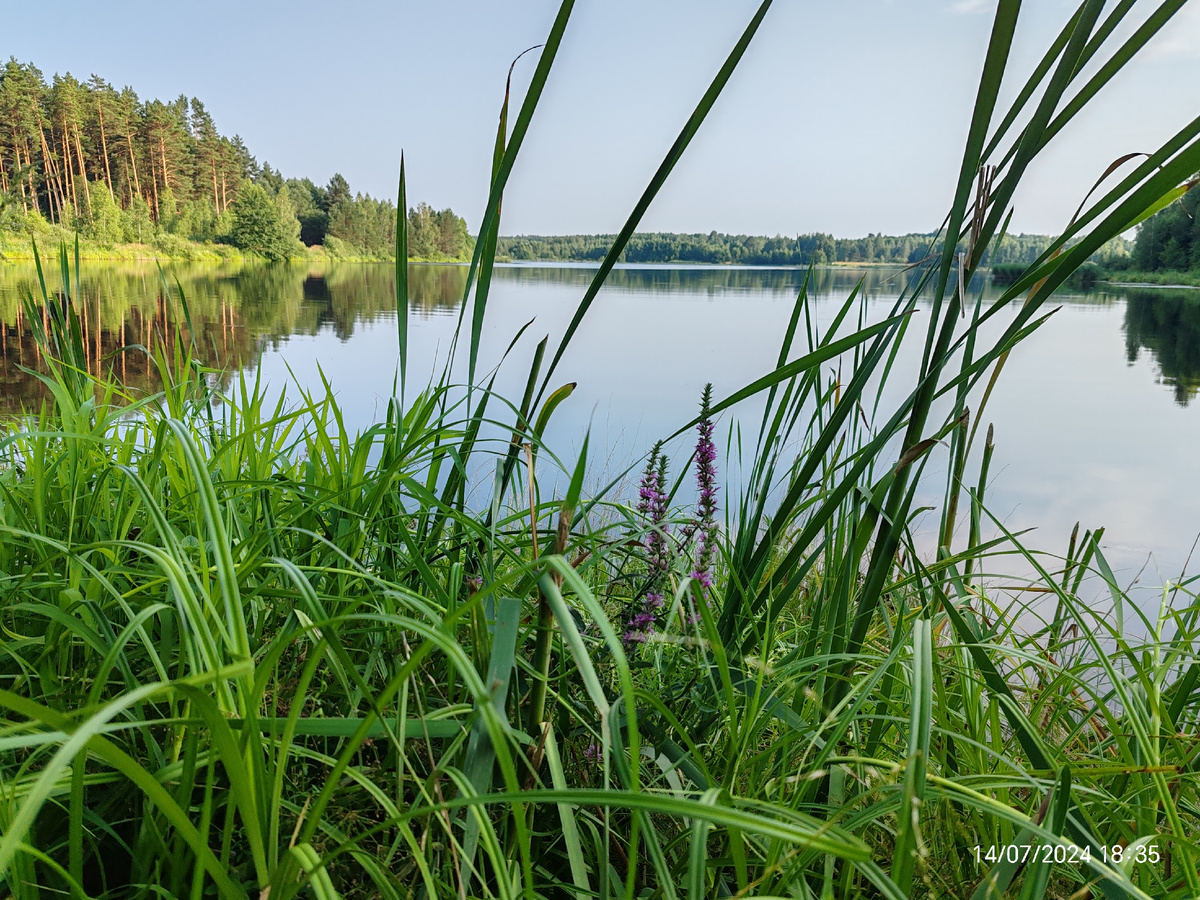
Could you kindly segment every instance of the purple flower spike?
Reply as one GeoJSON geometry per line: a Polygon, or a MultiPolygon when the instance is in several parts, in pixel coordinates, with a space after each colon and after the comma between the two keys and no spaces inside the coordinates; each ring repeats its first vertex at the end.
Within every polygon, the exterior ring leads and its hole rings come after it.
{"type": "Polygon", "coordinates": [[[716,513],[717,509],[716,460],[716,447],[712,438],[714,426],[710,414],[712,383],[705,385],[701,402],[701,417],[697,427],[698,438],[695,452],[697,485],[700,497],[697,506],[698,518],[693,530],[697,534],[696,561],[695,568],[691,574],[701,585],[701,596],[706,602],[712,583],[712,573],[717,533],[716,513]]]}
{"type": "Polygon", "coordinates": [[[659,442],[653,448],[639,485],[638,511],[649,520],[650,527],[643,540],[648,570],[646,593],[627,621],[623,640],[627,648],[646,642],[657,629],[657,614],[664,604],[661,587],[670,570],[670,551],[668,543],[666,476],[667,460],[659,442]]]}

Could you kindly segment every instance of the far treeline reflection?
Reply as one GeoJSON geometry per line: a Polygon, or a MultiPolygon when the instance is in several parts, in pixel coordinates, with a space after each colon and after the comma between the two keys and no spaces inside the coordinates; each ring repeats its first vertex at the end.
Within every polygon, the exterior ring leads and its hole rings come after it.
{"type": "MultiPolygon", "coordinates": [[[[155,391],[161,386],[139,345],[148,346],[156,333],[172,337],[185,323],[175,281],[183,288],[205,362],[229,375],[255,362],[260,351],[291,335],[314,335],[326,327],[343,340],[351,340],[358,324],[394,315],[394,270],[391,264],[177,264],[165,270],[169,294],[152,262],[84,264],[79,309],[92,372],[111,369],[134,391],[155,391]]],[[[1143,349],[1150,353],[1179,405],[1186,406],[1200,391],[1200,291],[1111,288],[1064,297],[1067,302],[1104,303],[1125,300],[1124,326],[1128,362],[1134,363],[1143,349]]],[[[0,410],[9,412],[37,405],[45,385],[32,373],[45,370],[23,309],[23,297],[41,297],[33,265],[0,263],[0,410]]],[[[607,287],[624,292],[654,294],[676,291],[731,299],[740,294],[780,294],[794,297],[806,273],[800,268],[664,267],[618,268],[608,275],[607,287]]],[[[409,265],[410,314],[427,317],[455,313],[461,301],[468,271],[463,265],[409,265]]],[[[861,278],[866,295],[896,296],[904,276],[894,269],[821,268],[814,270],[810,293],[845,296],[861,278]]],[[[595,273],[591,267],[523,265],[496,269],[495,280],[584,289],[595,273]]]]}
{"type": "MultiPolygon", "coordinates": [[[[164,270],[169,293],[153,263],[113,263],[83,265],[79,298],[75,298],[92,373],[111,368],[133,391],[153,391],[162,387],[145,353],[138,348],[152,345],[152,335],[173,336],[186,325],[176,283],[183,288],[202,359],[228,375],[254,363],[260,351],[291,335],[314,335],[327,326],[344,341],[352,337],[357,323],[369,323],[381,315],[394,315],[394,271],[391,265],[338,265],[313,268],[304,265],[180,264],[164,270]]],[[[24,310],[24,297],[42,297],[33,265],[0,265],[0,410],[10,412],[37,404],[45,388],[34,372],[46,370],[24,310]]],[[[458,306],[468,273],[465,266],[412,266],[410,273],[410,310],[417,315],[448,313],[458,306]]],[[[57,295],[57,271],[47,270],[48,288],[57,295]]]]}
{"type": "Polygon", "coordinates": [[[1135,362],[1143,348],[1149,351],[1161,370],[1163,382],[1172,387],[1176,403],[1186,407],[1200,389],[1200,291],[1170,291],[1146,289],[1132,289],[1127,292],[1124,323],[1127,357],[1130,363],[1135,362]]]}

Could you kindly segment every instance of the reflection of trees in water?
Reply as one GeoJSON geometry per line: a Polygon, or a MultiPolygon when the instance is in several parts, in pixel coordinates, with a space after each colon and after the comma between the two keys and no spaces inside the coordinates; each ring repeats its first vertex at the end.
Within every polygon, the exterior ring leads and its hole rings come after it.
{"type": "Polygon", "coordinates": [[[1173,386],[1176,403],[1186,406],[1200,389],[1200,292],[1169,292],[1145,290],[1128,293],[1124,325],[1128,361],[1132,363],[1136,361],[1142,348],[1148,349],[1158,363],[1164,383],[1173,386]]]}
{"type": "MultiPolygon", "coordinates": [[[[725,293],[784,293],[795,297],[804,281],[806,270],[802,268],[760,268],[741,266],[637,266],[614,268],[606,278],[606,288],[635,293],[659,293],[673,290],[714,295],[725,293]]],[[[899,267],[827,267],[813,269],[808,291],[814,295],[840,291],[848,295],[861,278],[865,293],[898,292],[905,282],[899,267]]],[[[583,291],[592,280],[598,267],[578,265],[572,266],[518,265],[497,267],[495,279],[574,286],[583,291]]]]}
{"type": "Polygon", "coordinates": [[[469,268],[464,265],[453,266],[435,265],[410,265],[409,270],[409,307],[411,311],[419,311],[426,315],[457,309],[461,302],[465,288],[469,268]]]}
{"type": "MultiPolygon", "coordinates": [[[[339,338],[346,341],[352,336],[355,323],[373,321],[381,315],[395,316],[395,286],[394,267],[389,264],[364,264],[331,267],[322,272],[308,274],[303,287],[305,300],[321,309],[319,325],[330,325],[339,338]]],[[[410,265],[408,271],[409,311],[425,317],[457,308],[461,301],[468,272],[467,266],[425,265],[410,265]]]]}
{"type": "MultiPolygon", "coordinates": [[[[157,391],[162,385],[146,348],[156,347],[161,339],[171,347],[179,336],[187,343],[194,335],[200,360],[228,372],[241,368],[257,356],[256,338],[239,324],[237,311],[217,296],[198,308],[189,305],[194,334],[190,332],[177,293],[169,299],[158,280],[146,283],[145,293],[134,295],[101,294],[95,285],[85,281],[73,305],[79,320],[87,370],[98,377],[111,371],[136,395],[157,391]]],[[[25,309],[16,305],[10,315],[0,316],[0,410],[7,412],[34,407],[46,394],[46,386],[36,375],[48,371],[40,347],[36,344],[25,309]]],[[[48,312],[40,306],[34,306],[34,314],[42,319],[42,328],[48,329],[48,312]]]]}
{"type": "MultiPolygon", "coordinates": [[[[350,340],[357,325],[395,315],[394,267],[390,264],[179,264],[166,268],[169,296],[153,263],[108,263],[84,265],[80,311],[92,372],[109,367],[137,391],[158,390],[158,380],[139,345],[149,345],[154,334],[173,336],[179,328],[187,330],[176,282],[182,287],[203,360],[229,374],[254,363],[262,346],[278,346],[290,335],[314,335],[327,328],[343,340],[350,340]]],[[[1129,359],[1134,360],[1143,346],[1155,356],[1179,403],[1187,404],[1200,388],[1200,296],[1194,292],[1129,291],[1125,323],[1129,359]]],[[[674,291],[695,295],[777,294],[794,298],[805,276],[805,270],[715,266],[669,267],[615,268],[606,282],[614,290],[647,295],[674,291]]],[[[0,266],[0,410],[38,402],[45,386],[22,367],[45,371],[22,310],[21,297],[41,295],[33,266],[0,266]]],[[[457,311],[466,285],[467,266],[409,265],[409,313],[425,318],[457,311]]],[[[906,277],[895,267],[814,269],[810,294],[847,297],[861,279],[865,296],[896,296],[906,277]]],[[[587,266],[501,266],[495,272],[496,281],[568,286],[582,295],[597,269],[587,266]]],[[[1063,295],[1065,303],[1107,303],[1124,298],[1125,292],[1063,295]]],[[[985,303],[999,295],[997,287],[986,285],[985,303]]]]}
{"type": "MultiPolygon", "coordinates": [[[[344,341],[352,337],[356,324],[395,314],[394,266],[387,264],[308,265],[182,264],[165,268],[167,290],[154,263],[120,262],[84,265],[77,304],[88,350],[89,368],[95,373],[111,369],[134,391],[153,391],[161,387],[151,364],[139,346],[151,346],[161,334],[172,340],[179,329],[188,337],[179,288],[186,300],[201,358],[210,366],[230,373],[253,363],[263,345],[277,345],[292,334],[314,335],[327,326],[344,341]]],[[[9,410],[37,403],[44,394],[44,383],[23,368],[46,371],[23,308],[24,298],[42,296],[34,267],[28,265],[0,267],[0,409],[9,410]]],[[[425,316],[457,308],[466,283],[466,266],[409,266],[410,311],[425,316]]],[[[47,285],[57,284],[53,274],[47,285]]]]}

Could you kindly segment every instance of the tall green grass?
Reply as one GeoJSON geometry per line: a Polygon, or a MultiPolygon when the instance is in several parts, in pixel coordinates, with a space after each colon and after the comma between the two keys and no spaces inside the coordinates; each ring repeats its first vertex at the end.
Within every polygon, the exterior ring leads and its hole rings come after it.
{"type": "Polygon", "coordinates": [[[43,272],[28,318],[48,360],[50,401],[9,426],[0,441],[0,875],[10,897],[617,897],[1197,897],[1196,764],[1199,603],[1189,578],[1166,586],[1158,612],[1148,615],[1119,590],[1094,532],[1072,535],[1062,557],[1031,553],[988,516],[985,495],[994,437],[975,447],[990,388],[1012,347],[1041,323],[1049,296],[1094,249],[1170,200],[1200,163],[1199,119],[1079,213],[1060,241],[987,309],[966,287],[1006,227],[1009,201],[1031,162],[1182,4],[1163,2],[1120,48],[1108,45],[1135,4],[1082,3],[1008,110],[997,106],[1020,4],[999,2],[942,253],[914,272],[891,313],[872,323],[855,293],[822,330],[802,288],[772,372],[711,406],[715,416],[756,395],[765,411],[730,442],[745,483],[727,497],[714,584],[706,592],[691,574],[690,509],[679,503],[665,525],[672,549],[668,596],[656,640],[628,645],[622,624],[645,590],[647,519],[611,489],[586,494],[587,450],[561,460],[543,440],[549,418],[572,389],[552,376],[628,238],[704,119],[769,9],[764,2],[669,150],[551,356],[538,344],[519,403],[496,395],[478,357],[504,188],[572,11],[563,3],[510,132],[506,96],[494,156],[493,183],[462,309],[468,383],[411,384],[406,364],[407,279],[398,271],[400,380],[383,422],[351,434],[330,389],[274,400],[248,375],[219,391],[184,320],[172,336],[126,352],[150,354],[163,390],[141,397],[89,367],[77,316],[78,268],[61,252],[57,291],[43,272]],[[934,553],[914,533],[916,487],[934,454],[946,455],[948,476],[934,553]],[[909,394],[889,404],[882,389],[912,376],[897,366],[900,342],[923,339],[924,353],[909,394]],[[989,847],[1051,848],[1050,861],[993,859],[989,847]],[[987,576],[997,555],[1022,558],[1028,581],[987,576]],[[983,326],[1022,297],[1020,310],[992,340],[983,326]],[[1091,855],[1086,864],[1054,864],[1055,846],[1091,855]],[[487,503],[467,502],[482,469],[487,503]]]}

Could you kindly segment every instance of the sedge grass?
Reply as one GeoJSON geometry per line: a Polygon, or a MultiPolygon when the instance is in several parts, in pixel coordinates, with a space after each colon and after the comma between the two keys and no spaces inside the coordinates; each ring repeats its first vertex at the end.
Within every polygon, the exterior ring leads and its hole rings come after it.
{"type": "MultiPolygon", "coordinates": [[[[1010,108],[996,109],[1020,4],[1000,0],[942,254],[917,272],[884,321],[867,325],[855,294],[820,332],[802,288],[773,372],[712,406],[716,414],[755,394],[767,401],[739,492],[727,501],[714,584],[707,592],[691,574],[684,507],[669,517],[674,552],[658,639],[627,647],[621,627],[646,575],[641,543],[650,525],[619,497],[583,492],[588,450],[559,462],[541,436],[570,386],[545,394],[570,336],[596,299],[603,267],[544,373],[539,344],[520,404],[495,396],[476,359],[503,189],[572,11],[564,2],[510,135],[505,99],[483,232],[467,281],[474,286],[466,391],[444,378],[422,390],[405,383],[406,329],[400,329],[401,383],[381,423],[350,434],[328,384],[289,407],[244,376],[221,389],[183,327],[146,347],[162,389],[140,397],[88,362],[75,309],[79,264],[62,251],[57,296],[40,268],[39,340],[50,399],[7,427],[0,445],[0,870],[7,895],[98,897],[693,897],[1197,897],[1196,776],[1200,611],[1193,580],[1169,585],[1157,614],[1145,615],[1117,587],[1093,531],[1072,538],[1062,559],[1031,552],[1009,533],[984,540],[991,430],[980,460],[971,450],[987,401],[977,390],[1042,318],[1044,301],[1095,248],[1171,198],[1200,161],[1195,121],[1076,218],[1061,240],[986,310],[966,286],[1006,227],[1007,201],[1040,151],[1181,5],[1164,2],[1082,87],[1075,83],[1135,4],[1083,2],[1010,108]],[[911,527],[916,484],[944,443],[951,461],[935,553],[920,554],[911,527]],[[895,367],[918,297],[932,298],[922,363],[911,393],[889,409],[879,386],[909,376],[895,367]],[[1020,555],[1033,577],[1022,591],[997,587],[986,572],[997,554],[1020,555]],[[1078,864],[1005,856],[1009,845],[1088,854],[1078,864]],[[1023,295],[1021,311],[995,342],[981,339],[981,325],[1023,295]],[[483,512],[466,502],[472,474],[483,465],[495,473],[483,512]],[[549,465],[569,487],[561,498],[545,491],[549,465]],[[1102,613],[1087,592],[1097,580],[1111,591],[1102,613]]],[[[703,120],[767,11],[761,6],[630,217],[626,238],[703,120]]],[[[406,278],[398,278],[398,310],[407,309],[406,278]]]]}

